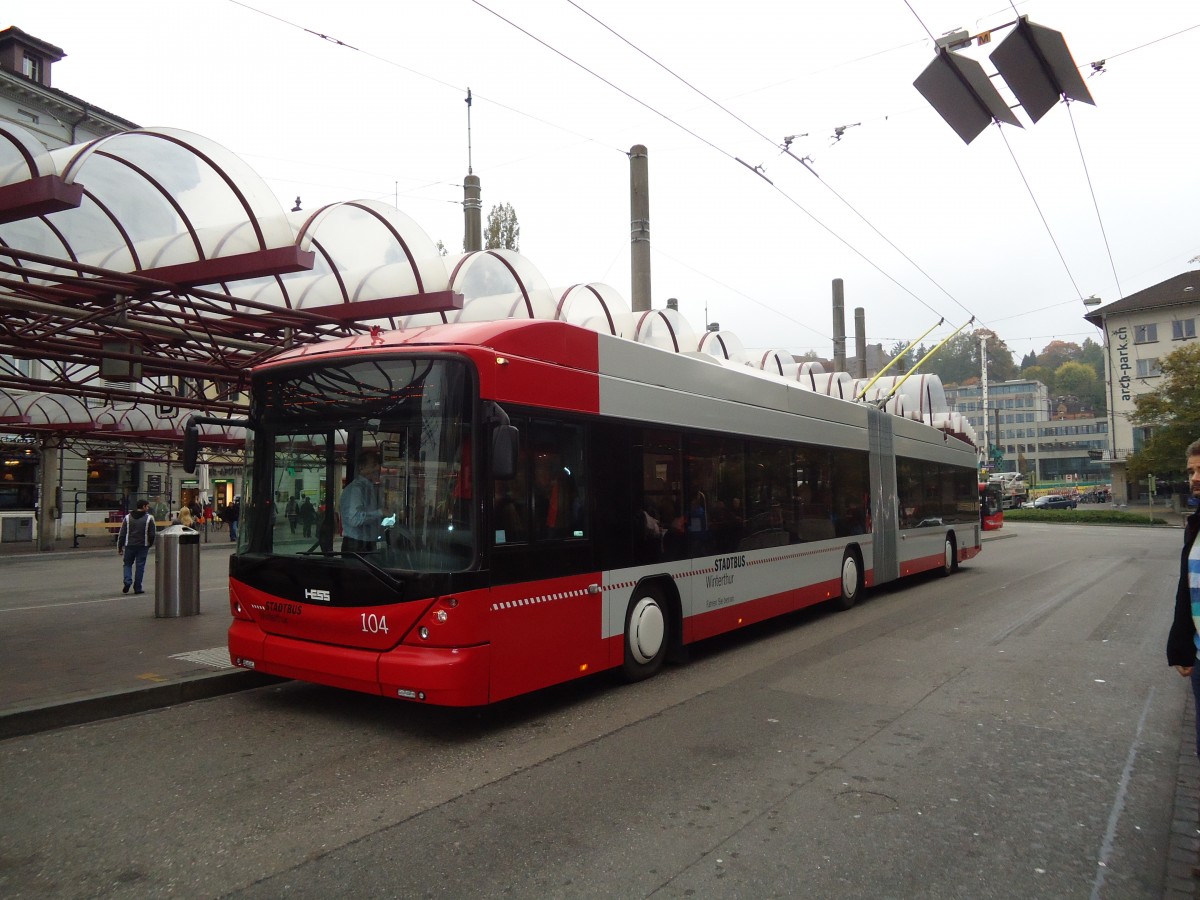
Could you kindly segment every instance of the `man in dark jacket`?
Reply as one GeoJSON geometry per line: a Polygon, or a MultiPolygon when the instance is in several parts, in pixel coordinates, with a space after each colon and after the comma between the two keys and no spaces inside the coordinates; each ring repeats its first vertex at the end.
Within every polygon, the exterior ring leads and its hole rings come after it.
{"type": "MultiPolygon", "coordinates": [[[[1174,666],[1183,677],[1190,677],[1197,708],[1197,753],[1200,757],[1200,665],[1196,665],[1200,645],[1197,628],[1200,621],[1200,542],[1196,539],[1200,530],[1200,505],[1186,522],[1174,616],[1168,639],[1167,652],[1168,664],[1174,666]]],[[[1187,473],[1192,496],[1200,502],[1200,440],[1196,440],[1187,448],[1187,473]]]]}
{"type": "Polygon", "coordinates": [[[154,543],[156,526],[154,519],[148,512],[149,503],[145,500],[138,500],[134,510],[125,516],[118,534],[117,549],[123,560],[123,593],[128,593],[132,585],[135,594],[143,594],[143,578],[149,549],[154,543]]]}

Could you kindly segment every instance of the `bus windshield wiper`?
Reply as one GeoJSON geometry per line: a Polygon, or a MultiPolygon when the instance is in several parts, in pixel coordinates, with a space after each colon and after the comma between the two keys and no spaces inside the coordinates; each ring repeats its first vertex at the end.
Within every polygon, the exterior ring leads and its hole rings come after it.
{"type": "Polygon", "coordinates": [[[353,551],[337,551],[333,550],[327,551],[319,551],[309,550],[296,555],[309,556],[338,556],[355,558],[389,586],[397,590],[402,590],[406,584],[401,580],[396,578],[385,569],[367,559],[365,554],[353,551]]]}

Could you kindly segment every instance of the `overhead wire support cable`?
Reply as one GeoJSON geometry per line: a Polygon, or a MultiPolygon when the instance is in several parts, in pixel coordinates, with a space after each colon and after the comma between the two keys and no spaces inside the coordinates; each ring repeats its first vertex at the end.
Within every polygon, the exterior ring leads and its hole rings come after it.
{"type": "Polygon", "coordinates": [[[630,47],[683,84],[687,87],[769,143],[775,143],[770,137],[765,134],[675,72],[670,68],[629,40],[573,0],[565,0],[571,5],[630,47]]]}
{"type": "Polygon", "coordinates": [[[952,301],[970,316],[977,316],[974,312],[963,304],[898,246],[885,235],[852,204],[818,174],[806,160],[798,157],[787,148],[782,147],[783,152],[801,164],[829,191],[886,243],[952,301]]]}
{"type": "MultiPolygon", "coordinates": [[[[675,126],[725,157],[740,164],[758,175],[791,203],[803,212],[815,223],[857,255],[878,272],[938,316],[942,314],[923,300],[888,273],[847,240],[819,219],[798,201],[772,182],[759,167],[751,166],[729,152],[718,146],[622,88],[487,6],[479,0],[470,1],[541,45],[671,124],[675,126]]],[[[772,146],[779,147],[772,140],[772,146]]]]}
{"type": "Polygon", "coordinates": [[[1081,163],[1100,229],[1105,248],[1119,296],[1124,296],[1119,277],[1117,273],[1114,260],[1096,195],[1082,147],[1081,141],[1071,108],[1072,101],[1067,97],[1065,104],[1080,157],[1081,163]]]}
{"type": "Polygon", "coordinates": [[[477,6],[499,19],[565,60],[602,82],[645,109],[675,126],[720,154],[734,161],[738,161],[735,156],[649,104],[547,42],[498,12],[492,9],[479,0],[470,0],[477,6]]]}
{"type": "Polygon", "coordinates": [[[1065,271],[1078,297],[1082,300],[1082,293],[1066,261],[1062,251],[1037,200],[1029,183],[1001,126],[998,122],[996,126],[1000,133],[1004,143],[1022,180],[1047,233],[1057,253],[1065,271]]]}
{"type": "MultiPolygon", "coordinates": [[[[321,33],[289,20],[257,8],[240,0],[228,0],[228,2],[296,29],[359,53],[384,64],[401,70],[461,94],[464,88],[402,64],[391,59],[338,40],[330,39],[321,33]]],[[[482,95],[475,95],[475,98],[525,118],[548,126],[601,146],[609,146],[595,138],[573,130],[482,95]]],[[[626,151],[615,147],[608,147],[615,152],[625,155],[626,151]]]]}
{"type": "MultiPolygon", "coordinates": [[[[957,306],[969,316],[978,318],[976,313],[969,308],[945,288],[932,276],[919,265],[906,253],[884,234],[870,222],[870,220],[855,208],[853,204],[839,193],[816,173],[816,169],[812,168],[810,164],[792,152],[790,148],[791,142],[792,141],[785,138],[784,143],[781,145],[775,142],[775,140],[769,137],[747,121],[737,114],[733,112],[711,97],[687,79],[672,70],[670,66],[667,66],[651,55],[619,32],[599,19],[579,5],[573,0],[566,0],[570,5],[575,7],[579,11],[608,32],[622,42],[644,56],[656,66],[684,85],[696,94],[702,97],[714,106],[719,109],[724,113],[743,125],[758,136],[776,148],[780,149],[807,169],[830,193],[833,193],[833,196],[839,199],[842,204],[855,215],[859,217],[866,225],[870,229],[883,239],[883,241],[903,258],[915,269],[927,278],[931,284],[935,284],[933,285],[944,294],[957,306]]],[[[769,179],[763,171],[762,166],[750,166],[750,164],[745,162],[738,157],[734,157],[739,162],[756,174],[770,185],[775,186],[775,182],[769,179]]],[[[862,124],[862,122],[855,122],[851,125],[840,125],[834,129],[835,144],[842,136],[846,132],[846,128],[852,128],[862,124]]],[[[920,302],[931,311],[941,315],[927,303],[926,305],[924,300],[920,300],[917,295],[908,290],[908,293],[920,302]]],[[[819,224],[822,224],[811,214],[809,214],[811,218],[819,224]]],[[[898,284],[900,283],[893,278],[894,283],[898,284]]],[[[930,35],[930,41],[935,39],[930,35]]],[[[841,242],[845,242],[846,246],[851,246],[845,241],[841,242]]],[[[929,32],[929,28],[925,28],[926,32],[929,32]]],[[[826,230],[830,230],[830,234],[833,234],[832,230],[828,229],[826,230]]],[[[475,2],[479,2],[479,0],[474,0],[475,2]]],[[[877,265],[875,269],[879,269],[877,265]]],[[[881,273],[884,270],[880,269],[881,273]]],[[[911,6],[909,7],[911,11],[911,6]]],[[[808,210],[803,211],[808,212],[808,210]]]]}

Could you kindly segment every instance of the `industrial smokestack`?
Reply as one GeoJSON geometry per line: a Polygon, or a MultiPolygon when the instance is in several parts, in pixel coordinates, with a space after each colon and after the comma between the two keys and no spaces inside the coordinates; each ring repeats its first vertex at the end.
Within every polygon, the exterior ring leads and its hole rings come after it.
{"type": "Polygon", "coordinates": [[[853,376],[860,379],[867,377],[866,356],[865,311],[864,307],[856,307],[854,315],[856,347],[856,364],[853,376]]]}
{"type": "Polygon", "coordinates": [[[464,180],[464,233],[463,248],[465,252],[483,250],[481,215],[481,201],[480,178],[472,174],[468,174],[464,180]]]}
{"type": "Polygon", "coordinates": [[[846,330],[844,314],[844,287],[842,278],[835,278],[832,283],[833,325],[833,367],[835,372],[846,372],[846,330]]]}
{"type": "Polygon", "coordinates": [[[631,307],[634,312],[650,311],[651,307],[651,278],[647,148],[639,144],[630,148],[631,244],[631,307]]]}

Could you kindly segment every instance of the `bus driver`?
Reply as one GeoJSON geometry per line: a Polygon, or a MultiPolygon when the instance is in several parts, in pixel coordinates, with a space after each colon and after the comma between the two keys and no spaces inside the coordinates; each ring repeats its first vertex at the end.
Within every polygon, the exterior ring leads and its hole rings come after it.
{"type": "Polygon", "coordinates": [[[395,524],[397,516],[393,514],[385,516],[381,508],[380,490],[379,486],[381,463],[380,452],[374,449],[364,449],[357,455],[355,477],[344,489],[339,502],[343,533],[342,552],[371,552],[375,550],[383,528],[388,528],[395,524]]]}

